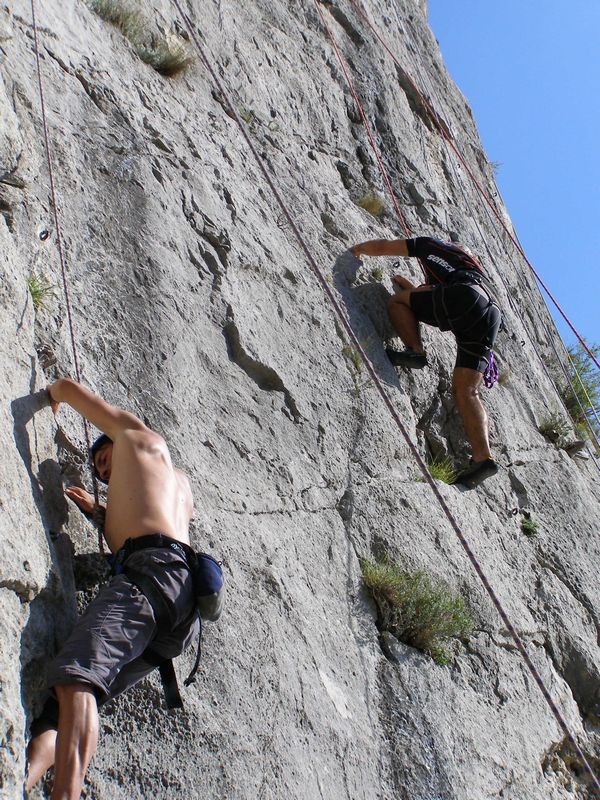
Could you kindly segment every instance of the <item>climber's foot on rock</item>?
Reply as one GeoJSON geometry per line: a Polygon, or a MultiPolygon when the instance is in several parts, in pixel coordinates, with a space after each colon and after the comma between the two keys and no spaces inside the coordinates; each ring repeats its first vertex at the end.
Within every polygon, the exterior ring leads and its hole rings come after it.
{"type": "Polygon", "coordinates": [[[428,365],[427,358],[425,353],[418,353],[411,348],[407,348],[402,351],[397,351],[390,348],[386,348],[386,353],[391,363],[395,366],[402,366],[414,369],[422,369],[428,365]]]}
{"type": "Polygon", "coordinates": [[[482,461],[475,461],[471,460],[469,466],[460,473],[456,482],[458,485],[462,485],[468,488],[474,488],[488,478],[496,474],[499,468],[497,462],[493,459],[489,458],[482,461]]]}

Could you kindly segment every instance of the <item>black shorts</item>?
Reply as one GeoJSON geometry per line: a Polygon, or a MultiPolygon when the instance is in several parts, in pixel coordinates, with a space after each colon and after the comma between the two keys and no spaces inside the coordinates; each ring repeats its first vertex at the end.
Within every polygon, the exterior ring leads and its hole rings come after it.
{"type": "Polygon", "coordinates": [[[499,308],[490,300],[486,294],[473,285],[457,284],[434,287],[430,290],[412,292],[410,296],[410,306],[418,321],[445,330],[451,330],[457,341],[457,355],[455,367],[465,367],[482,373],[486,370],[491,352],[501,323],[501,313],[499,308]]]}

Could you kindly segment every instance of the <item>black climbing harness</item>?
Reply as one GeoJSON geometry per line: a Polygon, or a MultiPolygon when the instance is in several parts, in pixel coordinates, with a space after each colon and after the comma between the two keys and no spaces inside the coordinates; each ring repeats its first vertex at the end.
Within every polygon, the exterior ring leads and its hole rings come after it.
{"type": "Polygon", "coordinates": [[[163,634],[172,631],[176,624],[174,607],[167,599],[152,577],[127,565],[128,557],[139,550],[151,548],[166,548],[178,554],[189,569],[194,582],[195,610],[199,624],[197,655],[193,668],[184,682],[186,688],[195,681],[201,657],[202,621],[217,621],[222,611],[224,600],[224,580],[221,564],[210,555],[196,552],[189,546],[161,534],[152,534],[127,540],[125,544],[112,558],[112,570],[114,575],[123,574],[145,595],[154,613],[157,629],[154,639],[142,654],[143,659],[159,670],[166,702],[167,708],[182,708],[183,704],[176,677],[172,659],[161,654],[153,646],[153,642],[163,634]]]}

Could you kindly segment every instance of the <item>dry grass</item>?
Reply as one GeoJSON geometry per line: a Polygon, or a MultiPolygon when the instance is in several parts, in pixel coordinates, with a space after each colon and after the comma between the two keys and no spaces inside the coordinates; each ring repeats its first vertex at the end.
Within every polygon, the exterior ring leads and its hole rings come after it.
{"type": "Polygon", "coordinates": [[[506,386],[510,384],[510,377],[511,375],[509,366],[499,371],[498,382],[500,386],[506,386]]]}
{"type": "Polygon", "coordinates": [[[385,206],[384,199],[377,193],[369,189],[357,202],[357,205],[376,217],[381,217],[385,211],[385,206]]]}
{"type": "Polygon", "coordinates": [[[172,77],[185,70],[192,64],[193,60],[189,52],[187,44],[179,37],[174,34],[170,34],[160,39],[154,39],[150,44],[137,46],[136,51],[141,60],[150,65],[163,76],[172,77]]]}
{"type": "Polygon", "coordinates": [[[349,345],[345,345],[342,349],[342,354],[352,365],[356,373],[359,375],[362,373],[363,365],[362,359],[359,351],[355,348],[349,345]]]}
{"type": "Polygon", "coordinates": [[[172,77],[188,68],[193,61],[187,43],[180,37],[174,34],[160,35],[152,31],[150,24],[139,8],[126,0],[90,0],[90,8],[104,20],[116,26],[130,42],[139,58],[162,75],[168,77],[172,77]]]}
{"type": "Polygon", "coordinates": [[[384,560],[375,562],[366,560],[361,563],[364,582],[371,590],[379,608],[381,628],[390,632],[401,641],[426,653],[443,666],[450,661],[445,646],[450,639],[468,636],[473,629],[473,621],[463,597],[453,594],[445,583],[428,576],[423,570],[412,573],[403,570],[397,565],[384,560]]]}
{"type": "Polygon", "coordinates": [[[567,420],[558,413],[553,413],[543,419],[538,428],[539,432],[550,441],[554,443],[559,447],[564,447],[568,440],[571,434],[571,426],[567,420]]]}

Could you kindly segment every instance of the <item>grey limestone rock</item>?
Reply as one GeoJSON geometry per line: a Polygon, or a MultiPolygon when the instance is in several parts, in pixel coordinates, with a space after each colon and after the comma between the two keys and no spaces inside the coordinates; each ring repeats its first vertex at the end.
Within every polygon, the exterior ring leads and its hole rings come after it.
{"type": "MultiPolygon", "coordinates": [[[[175,461],[190,474],[197,506],[193,543],[222,557],[229,587],[227,612],[217,625],[207,625],[199,680],[185,694],[185,712],[166,713],[155,675],[101,712],[101,742],[88,774],[84,797],[100,800],[181,797],[217,800],[493,800],[581,800],[592,797],[583,772],[434,498],[378,393],[374,390],[211,76],[199,57],[187,72],[168,80],[140,61],[125,38],[80,0],[38,3],[40,54],[82,380],[112,402],[125,406],[167,438],[175,461]],[[362,584],[359,559],[386,554],[411,569],[427,569],[467,596],[477,629],[446,669],[378,631],[375,607],[362,584]]],[[[411,231],[466,243],[488,270],[507,323],[497,348],[501,369],[510,366],[510,382],[485,393],[493,443],[502,469],[476,492],[439,486],[584,752],[596,768],[599,763],[599,475],[593,460],[571,457],[545,440],[536,425],[561,405],[550,373],[549,333],[562,346],[534,282],[447,151],[434,121],[446,127],[509,224],[467,104],[444,67],[421,0],[373,1],[366,10],[401,62],[398,68],[375,42],[350,3],[337,0],[321,6],[350,67],[411,231]],[[541,522],[537,536],[525,537],[518,527],[523,509],[541,522]],[[427,104],[412,90],[407,75],[423,90],[427,104]]],[[[80,419],[64,411],[57,430],[42,389],[58,375],[74,375],[63,288],[36,312],[26,285],[32,272],[61,288],[33,50],[30,3],[0,4],[0,342],[1,384],[0,607],[4,623],[0,657],[0,795],[8,800],[21,798],[28,728],[43,703],[45,668],[104,574],[93,528],[63,496],[64,483],[89,484],[80,419]]],[[[183,3],[262,160],[421,455],[450,454],[457,462],[467,458],[463,432],[451,399],[453,338],[430,328],[425,334],[432,367],[417,374],[392,369],[383,347],[393,341],[386,314],[393,260],[359,261],[344,250],[353,241],[404,235],[391,206],[377,219],[354,202],[368,190],[385,191],[363,128],[313,4],[294,0],[193,2],[183,3]]],[[[185,31],[185,23],[167,0],[153,0],[144,11],[162,31],[185,31]]],[[[184,674],[195,656],[188,652],[176,662],[184,674]]],[[[418,264],[405,262],[405,273],[419,280],[418,264]]]]}

